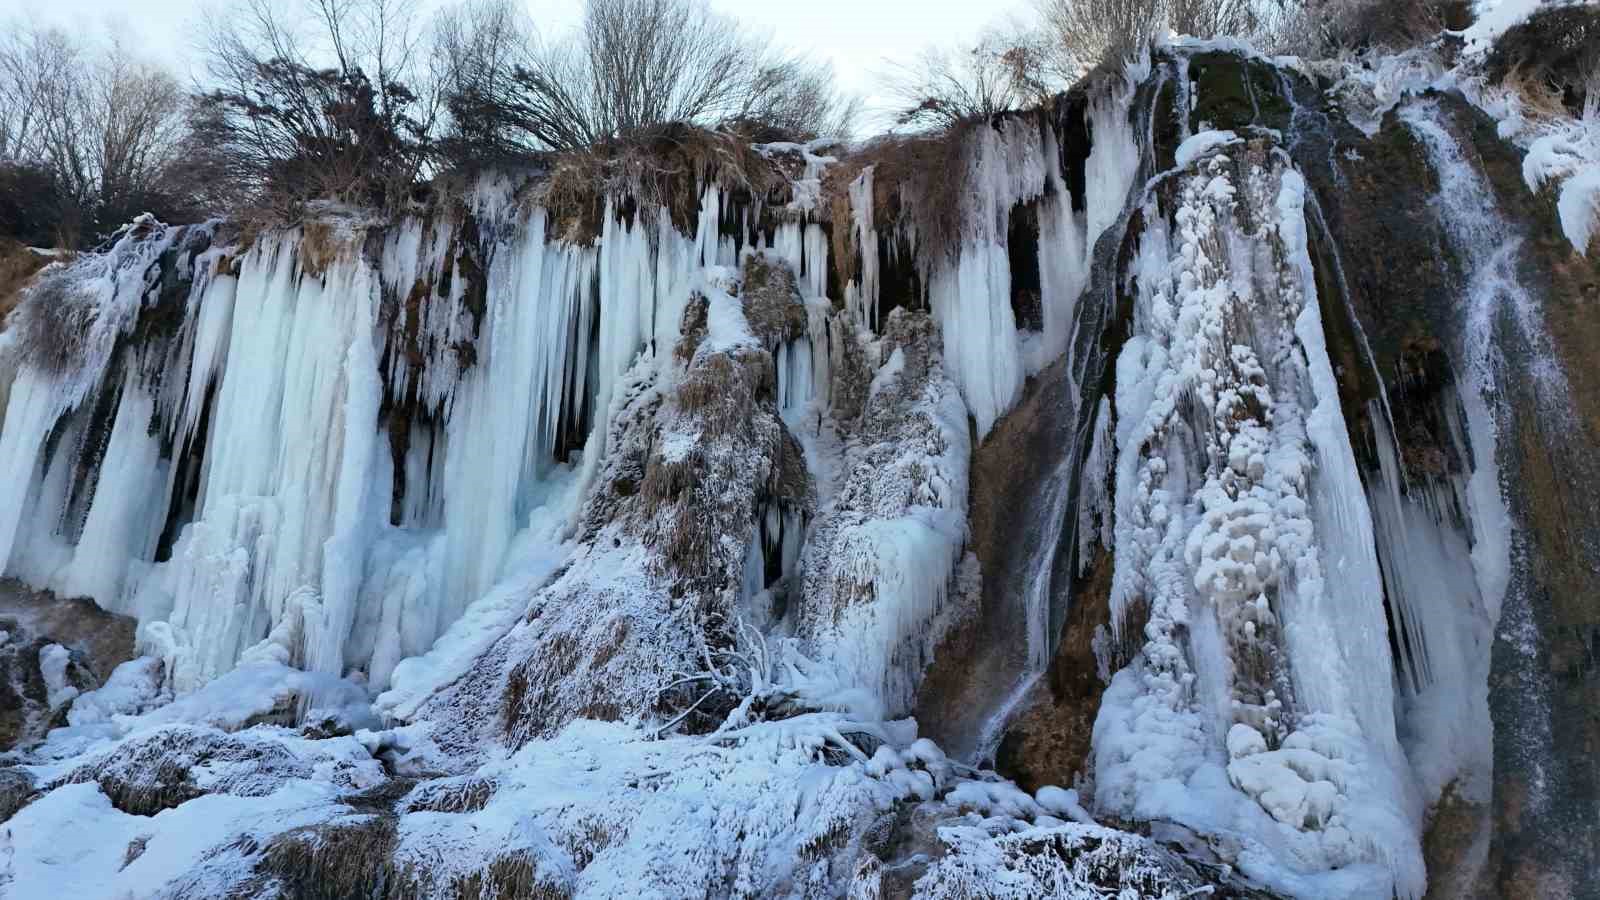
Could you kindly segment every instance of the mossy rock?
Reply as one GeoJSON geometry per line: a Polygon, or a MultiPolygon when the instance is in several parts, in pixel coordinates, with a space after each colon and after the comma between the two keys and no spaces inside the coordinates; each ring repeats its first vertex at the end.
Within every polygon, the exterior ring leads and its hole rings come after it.
{"type": "Polygon", "coordinates": [[[1190,58],[1189,75],[1197,100],[1190,119],[1193,129],[1200,130],[1203,122],[1213,129],[1242,130],[1252,125],[1288,131],[1293,111],[1291,101],[1283,96],[1283,83],[1276,68],[1265,62],[1230,53],[1201,53],[1190,58]]]}

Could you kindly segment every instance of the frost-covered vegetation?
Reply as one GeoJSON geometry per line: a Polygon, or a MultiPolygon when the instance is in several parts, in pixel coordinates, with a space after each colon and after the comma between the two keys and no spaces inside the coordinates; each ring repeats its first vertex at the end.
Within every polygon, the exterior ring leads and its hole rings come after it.
{"type": "MultiPolygon", "coordinates": [[[[1532,652],[1495,635],[1532,618],[1527,510],[1512,479],[1523,429],[1554,422],[1579,433],[1581,392],[1537,266],[1584,273],[1595,227],[1595,92],[1560,59],[1537,68],[1515,49],[1550,21],[1513,9],[1402,50],[1395,26],[1322,41],[1364,54],[1322,61],[1266,56],[1231,38],[1107,37],[1118,60],[1030,108],[956,110],[935,129],[851,146],[786,121],[743,81],[696,107],[694,80],[672,82],[671,103],[631,119],[596,47],[630,38],[690,73],[743,34],[697,5],[596,0],[580,41],[528,46],[504,7],[470,6],[442,32],[483,81],[484,139],[496,158],[433,180],[427,105],[471,148],[465,105],[402,88],[394,42],[335,38],[338,65],[325,71],[264,4],[214,33],[240,81],[207,103],[255,201],[289,185],[291,221],[253,215],[183,226],[140,215],[104,247],[32,273],[0,340],[0,574],[128,618],[134,657],[109,670],[46,618],[0,618],[0,687],[22,699],[0,746],[0,894],[99,897],[1417,897],[1498,866],[1474,836],[1461,857],[1441,857],[1439,823],[1461,806],[1490,818],[1505,766],[1490,711],[1497,656],[1532,652]],[[1384,165],[1414,166],[1415,219],[1438,257],[1419,260],[1443,298],[1425,309],[1375,303],[1345,259],[1400,230],[1352,225],[1344,194],[1369,198],[1384,165]],[[1048,512],[1016,580],[992,579],[971,532],[981,468],[997,456],[1065,483],[1032,485],[1048,512]],[[1007,728],[1070,653],[1094,682],[1085,753],[1021,768],[1003,752],[1007,728]],[[1018,685],[996,684],[979,734],[931,731],[940,692],[989,638],[1016,644],[1018,685]],[[318,140],[301,146],[292,107],[302,87],[319,100],[318,140]],[[574,104],[573,137],[542,131],[543,103],[574,104]],[[655,11],[665,31],[610,34],[614,16],[655,11]],[[1049,418],[1061,440],[1029,441],[1027,428],[1049,418]],[[1508,201],[1499,156],[1520,162],[1508,201]],[[685,20],[731,29],[684,36],[685,20]]],[[[1234,21],[1257,7],[1162,3],[1163,21],[1234,21]]],[[[1553,803],[1543,781],[1514,796],[1536,814],[1553,803]]],[[[1547,735],[1530,735],[1538,767],[1561,762],[1547,735]]],[[[1572,888],[1573,859],[1540,885],[1572,888]]]]}

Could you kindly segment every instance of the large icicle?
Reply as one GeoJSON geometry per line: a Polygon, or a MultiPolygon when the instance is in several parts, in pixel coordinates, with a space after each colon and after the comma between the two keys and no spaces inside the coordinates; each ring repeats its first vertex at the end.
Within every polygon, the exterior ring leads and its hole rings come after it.
{"type": "Polygon", "coordinates": [[[1425,883],[1417,837],[1421,812],[1394,730],[1393,679],[1371,519],[1338,402],[1306,245],[1303,180],[1265,145],[1209,148],[1180,179],[1170,221],[1152,192],[1135,267],[1135,332],[1118,358],[1114,626],[1144,619],[1142,652],[1108,689],[1095,729],[1097,800],[1118,814],[1176,819],[1200,830],[1241,830],[1279,852],[1240,861],[1252,876],[1280,886],[1346,877],[1333,870],[1376,869],[1401,896],[1420,896],[1425,883]]]}
{"type": "MultiPolygon", "coordinates": [[[[986,435],[996,420],[1016,403],[1025,377],[1021,343],[1011,304],[1011,275],[1007,249],[1007,227],[1012,206],[1037,198],[1044,191],[1048,169],[1057,165],[1052,158],[1047,166],[1044,146],[1036,127],[1022,119],[1007,118],[997,126],[977,129],[970,140],[961,211],[963,228],[948,258],[937,258],[929,263],[928,288],[930,306],[942,329],[945,364],[976,421],[978,437],[986,435]]],[[[939,247],[924,252],[939,253],[939,247]]]]}
{"type": "Polygon", "coordinates": [[[61,418],[84,403],[102,383],[119,339],[134,327],[158,273],[156,264],[178,235],[148,216],[142,216],[123,231],[110,251],[67,266],[54,267],[41,274],[28,299],[12,316],[5,350],[17,372],[9,389],[0,440],[0,458],[12,473],[32,472],[31,477],[8,477],[0,487],[0,574],[12,569],[19,532],[27,522],[42,521],[46,531],[53,531],[62,509],[34,509],[46,460],[41,456],[47,436],[61,418]]]}

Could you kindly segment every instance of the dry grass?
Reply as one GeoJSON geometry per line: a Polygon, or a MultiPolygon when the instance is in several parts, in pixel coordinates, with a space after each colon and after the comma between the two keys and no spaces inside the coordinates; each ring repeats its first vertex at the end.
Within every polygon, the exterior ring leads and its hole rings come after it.
{"type": "Polygon", "coordinates": [[[796,437],[785,427],[781,427],[776,457],[767,489],[769,494],[783,503],[796,508],[811,509],[815,506],[814,488],[806,462],[804,450],[796,437]]]}
{"type": "Polygon", "coordinates": [[[775,388],[772,355],[764,349],[742,346],[723,351],[695,353],[670,403],[662,409],[677,413],[667,424],[675,433],[695,435],[692,448],[670,458],[657,446],[646,458],[639,488],[640,514],[631,520],[635,533],[659,552],[652,558],[661,562],[656,574],[679,576],[690,591],[713,591],[724,580],[725,551],[719,536],[738,531],[749,511],[738,508],[742,500],[725,488],[755,476],[764,485],[771,473],[747,471],[752,459],[774,460],[780,428],[772,411],[775,388]]]}
{"type": "Polygon", "coordinates": [[[709,300],[702,294],[695,290],[691,295],[685,307],[680,328],[680,338],[674,349],[675,356],[686,365],[692,361],[708,331],[709,300]]]}
{"type": "Polygon", "coordinates": [[[442,779],[418,785],[404,801],[404,812],[418,812],[463,813],[479,811],[485,807],[495,791],[495,784],[492,780],[476,776],[442,779]]]}
{"type": "Polygon", "coordinates": [[[34,784],[32,777],[26,772],[17,768],[0,768],[0,824],[8,821],[15,813],[38,797],[39,793],[34,784]]]}
{"type": "Polygon", "coordinates": [[[21,301],[23,288],[36,273],[52,260],[13,240],[0,238],[0,329],[4,328],[7,316],[21,301]]]}
{"type": "Polygon", "coordinates": [[[757,154],[749,142],[733,135],[675,123],[649,128],[629,138],[553,156],[550,174],[535,192],[535,199],[550,212],[552,234],[572,243],[588,246],[599,236],[607,199],[626,198],[627,205],[618,212],[634,216],[638,211],[665,208],[679,231],[692,234],[698,215],[703,185],[716,184],[726,191],[764,199],[789,184],[779,167],[757,154]]]}
{"type": "Polygon", "coordinates": [[[840,310],[831,316],[829,332],[831,369],[831,391],[833,415],[838,422],[852,422],[864,412],[873,374],[860,341],[854,317],[840,310]]]}
{"type": "Polygon", "coordinates": [[[850,280],[859,266],[859,249],[855,244],[849,187],[868,166],[873,168],[873,225],[883,234],[909,230],[916,234],[919,247],[931,256],[950,253],[958,242],[961,223],[961,197],[966,187],[967,143],[975,129],[986,123],[969,121],[934,135],[885,137],[874,142],[825,171],[823,190],[834,224],[832,235],[834,260],[840,284],[850,280]]]}
{"type": "Polygon", "coordinates": [[[135,838],[129,842],[124,854],[124,859],[119,870],[124,869],[144,853],[150,836],[144,835],[135,838]]]}
{"type": "Polygon", "coordinates": [[[116,809],[132,815],[151,816],[207,794],[259,795],[278,779],[309,774],[282,744],[245,740],[233,735],[185,726],[171,726],[125,742],[110,755],[79,767],[52,786],[95,781],[116,809]],[[227,763],[222,769],[235,774],[218,778],[202,789],[191,776],[194,769],[214,762],[227,763]]]}
{"type": "Polygon", "coordinates": [[[341,900],[345,898],[395,896],[397,892],[393,855],[397,842],[395,819],[382,815],[371,815],[325,824],[296,828],[276,836],[268,843],[255,867],[256,874],[270,877],[279,885],[285,895],[306,900],[341,900]]]}
{"type": "Polygon", "coordinates": [[[1582,115],[1593,94],[1600,89],[1600,8],[1588,5],[1547,7],[1506,32],[1497,42],[1486,62],[1485,71],[1491,82],[1498,82],[1520,94],[1536,114],[1548,117],[1582,115]]]}
{"type": "Polygon", "coordinates": [[[342,244],[333,226],[326,222],[318,220],[306,221],[302,226],[302,239],[299,245],[300,260],[305,273],[315,276],[323,274],[339,255],[342,248],[342,244]]]}
{"type": "Polygon", "coordinates": [[[1563,93],[1535,69],[1519,66],[1509,69],[1498,82],[1502,88],[1514,94],[1520,100],[1522,113],[1529,119],[1538,122],[1547,122],[1568,118],[1572,115],[1564,99],[1563,93]]]}
{"type": "Polygon", "coordinates": [[[514,851],[498,858],[482,871],[458,882],[454,894],[462,900],[563,900],[570,900],[572,893],[563,886],[541,878],[537,860],[530,852],[514,851]]]}
{"type": "Polygon", "coordinates": [[[741,347],[730,351],[708,354],[696,360],[686,373],[676,395],[678,407],[696,421],[703,441],[712,441],[735,434],[750,418],[760,400],[772,396],[774,388],[770,353],[753,348],[741,347]]]}
{"type": "MultiPolygon", "coordinates": [[[[623,699],[592,683],[621,649],[629,633],[628,622],[616,615],[602,625],[606,632],[594,643],[589,622],[576,626],[558,622],[539,644],[538,652],[510,668],[501,698],[501,721],[505,736],[513,746],[520,747],[529,740],[550,734],[556,727],[575,717],[614,722],[623,716],[623,699]]],[[[569,596],[551,602],[593,602],[593,598],[587,595],[569,596]]]]}

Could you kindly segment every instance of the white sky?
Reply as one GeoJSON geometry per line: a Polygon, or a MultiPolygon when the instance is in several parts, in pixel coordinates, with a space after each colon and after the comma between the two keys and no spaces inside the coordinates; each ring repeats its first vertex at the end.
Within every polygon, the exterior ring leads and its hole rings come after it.
{"type": "MultiPolygon", "coordinates": [[[[755,27],[769,31],[785,46],[833,63],[842,87],[866,98],[870,105],[881,105],[875,75],[887,67],[885,60],[908,62],[926,45],[952,46],[971,42],[985,27],[1028,8],[1027,0],[789,0],[780,3],[757,0],[710,0],[713,7],[755,27]]],[[[193,30],[205,0],[153,0],[131,5],[122,0],[0,0],[0,28],[18,18],[52,24],[98,39],[113,34],[183,76],[189,73],[193,30]]],[[[537,24],[549,33],[575,21],[581,0],[524,0],[537,24]]],[[[444,0],[423,0],[432,8],[443,4],[444,0]]]]}

